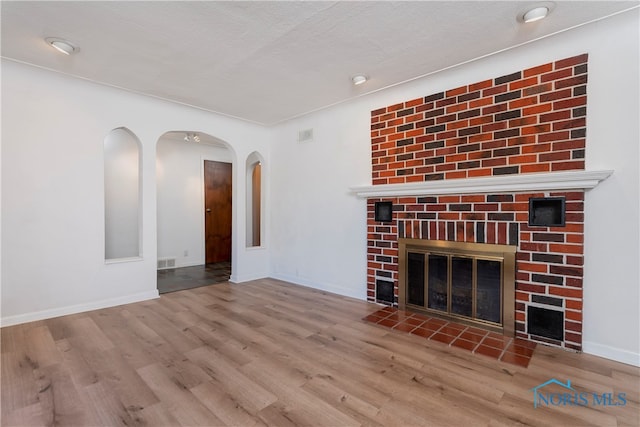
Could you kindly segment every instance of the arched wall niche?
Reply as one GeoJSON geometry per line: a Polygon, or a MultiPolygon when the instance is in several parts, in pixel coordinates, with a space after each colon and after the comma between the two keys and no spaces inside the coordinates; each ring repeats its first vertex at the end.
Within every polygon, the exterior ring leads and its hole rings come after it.
{"type": "Polygon", "coordinates": [[[104,194],[105,234],[105,262],[129,261],[142,257],[142,187],[141,182],[142,170],[142,145],[138,137],[131,131],[125,127],[118,127],[109,132],[104,140],[104,194]]]}
{"type": "Polygon", "coordinates": [[[254,151],[247,157],[246,164],[246,227],[246,245],[248,248],[255,247],[262,247],[264,244],[264,209],[265,205],[264,196],[264,158],[259,152],[254,151]]]}

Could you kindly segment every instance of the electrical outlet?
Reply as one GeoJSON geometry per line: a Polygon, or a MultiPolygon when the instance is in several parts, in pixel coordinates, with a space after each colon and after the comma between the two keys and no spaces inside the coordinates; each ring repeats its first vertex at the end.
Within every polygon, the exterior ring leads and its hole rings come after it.
{"type": "Polygon", "coordinates": [[[188,257],[189,253],[188,250],[184,250],[183,256],[186,257],[188,257]]]}

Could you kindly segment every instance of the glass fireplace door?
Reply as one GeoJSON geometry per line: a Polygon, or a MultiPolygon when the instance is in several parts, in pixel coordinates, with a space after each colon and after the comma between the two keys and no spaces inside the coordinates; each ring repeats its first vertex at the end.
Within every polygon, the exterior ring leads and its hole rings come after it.
{"type": "Polygon", "coordinates": [[[445,312],[448,312],[449,294],[448,288],[449,274],[448,259],[447,255],[428,254],[428,281],[421,284],[427,288],[428,302],[427,308],[445,312]]]}
{"type": "Polygon", "coordinates": [[[485,323],[490,323],[498,325],[502,324],[502,305],[503,301],[502,288],[503,273],[502,271],[502,259],[460,254],[442,254],[419,251],[408,251],[407,256],[407,304],[432,311],[485,323]]]}

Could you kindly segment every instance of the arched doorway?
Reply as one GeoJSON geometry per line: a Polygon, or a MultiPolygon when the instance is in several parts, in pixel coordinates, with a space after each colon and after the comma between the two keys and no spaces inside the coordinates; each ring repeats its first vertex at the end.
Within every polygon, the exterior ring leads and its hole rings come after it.
{"type": "Polygon", "coordinates": [[[172,131],[164,134],[159,138],[156,150],[158,265],[158,291],[162,293],[227,281],[231,273],[233,168],[234,154],[226,142],[204,133],[188,131],[172,131]]]}

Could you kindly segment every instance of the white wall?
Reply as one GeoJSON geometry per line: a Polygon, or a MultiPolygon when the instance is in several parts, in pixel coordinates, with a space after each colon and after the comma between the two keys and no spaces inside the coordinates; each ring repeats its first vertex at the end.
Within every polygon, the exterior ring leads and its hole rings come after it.
{"type": "Polygon", "coordinates": [[[161,138],[157,145],[157,193],[158,259],[167,258],[176,258],[176,267],[205,264],[204,229],[204,196],[203,161],[208,160],[231,163],[233,159],[230,150],[193,142],[187,143],[161,138]]]}
{"type": "Polygon", "coordinates": [[[1,323],[6,325],[149,298],[156,297],[156,143],[161,135],[170,130],[187,129],[212,135],[228,143],[233,153],[234,170],[233,245],[232,280],[243,281],[268,274],[268,249],[247,251],[245,247],[245,178],[244,163],[250,152],[257,151],[264,153],[268,164],[267,133],[262,127],[195,109],[141,96],[9,61],[2,60],[2,216],[1,323]],[[134,262],[104,264],[104,206],[103,141],[110,130],[125,126],[140,139],[142,147],[142,259],[134,262]]]}
{"type": "Polygon", "coordinates": [[[585,262],[583,346],[586,352],[640,366],[640,148],[640,57],[640,12],[636,11],[593,26],[600,30],[592,36],[593,43],[600,47],[589,56],[586,169],[615,169],[614,174],[595,189],[587,193],[585,199],[585,262]]]}
{"type": "Polygon", "coordinates": [[[358,101],[320,112],[278,127],[272,151],[272,167],[271,178],[272,192],[271,207],[272,261],[273,274],[276,278],[366,300],[366,203],[349,194],[349,186],[370,182],[370,154],[368,134],[370,111],[369,103],[358,101]],[[297,143],[298,130],[313,128],[314,141],[297,143]]]}
{"type": "Polygon", "coordinates": [[[365,202],[349,194],[349,186],[369,185],[371,181],[370,152],[370,111],[396,103],[507,74],[534,66],[585,53],[589,54],[588,96],[587,169],[614,169],[615,173],[610,179],[588,193],[586,204],[586,235],[584,295],[584,351],[633,364],[640,364],[639,257],[638,119],[640,115],[638,85],[638,12],[634,11],[567,32],[383,91],[282,124],[274,130],[271,218],[273,275],[294,282],[361,298],[366,296],[366,221],[365,202]],[[297,131],[313,127],[315,141],[300,144],[296,142],[297,131]]]}

